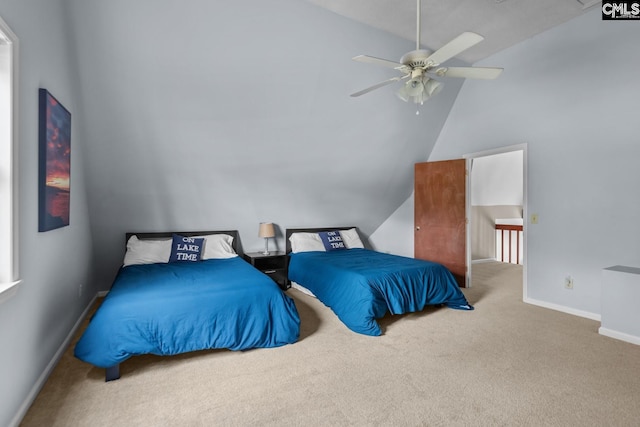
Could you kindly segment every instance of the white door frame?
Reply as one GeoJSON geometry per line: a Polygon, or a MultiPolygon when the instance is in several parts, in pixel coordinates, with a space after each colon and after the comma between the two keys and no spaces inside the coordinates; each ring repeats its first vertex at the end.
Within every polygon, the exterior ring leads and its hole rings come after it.
{"type": "Polygon", "coordinates": [[[466,263],[468,267],[466,277],[466,286],[471,288],[471,260],[472,256],[471,239],[471,223],[472,219],[471,210],[471,197],[470,193],[471,185],[471,170],[473,159],[510,152],[519,151],[523,151],[523,253],[522,257],[523,263],[523,301],[527,295],[527,271],[528,265],[527,254],[528,212],[527,179],[528,175],[527,168],[527,144],[523,143],[515,145],[508,146],[467,154],[462,157],[466,160],[466,171],[467,169],[466,184],[467,188],[466,195],[466,216],[467,220],[466,229],[466,263]]]}

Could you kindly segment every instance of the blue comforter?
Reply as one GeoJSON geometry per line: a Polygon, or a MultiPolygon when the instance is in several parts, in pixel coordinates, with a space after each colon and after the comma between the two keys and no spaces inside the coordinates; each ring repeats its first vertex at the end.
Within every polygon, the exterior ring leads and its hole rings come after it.
{"type": "Polygon", "coordinates": [[[334,312],[347,327],[356,332],[368,335],[380,335],[381,331],[376,319],[384,316],[387,311],[393,314],[421,311],[425,306],[443,304],[451,308],[469,310],[473,310],[464,296],[450,271],[441,264],[427,261],[387,254],[365,249],[350,249],[325,252],[304,252],[291,254],[289,266],[289,279],[310,290],[314,295],[334,312]]]}
{"type": "Polygon", "coordinates": [[[275,347],[296,342],[299,335],[299,316],[293,300],[284,294],[272,280],[239,257],[225,259],[213,259],[204,261],[161,264],[134,265],[121,268],[110,291],[94,315],[75,348],[75,357],[99,367],[106,368],[114,366],[134,355],[146,354],[171,355],[198,350],[224,348],[234,350],[241,350],[259,347],[275,347]]]}

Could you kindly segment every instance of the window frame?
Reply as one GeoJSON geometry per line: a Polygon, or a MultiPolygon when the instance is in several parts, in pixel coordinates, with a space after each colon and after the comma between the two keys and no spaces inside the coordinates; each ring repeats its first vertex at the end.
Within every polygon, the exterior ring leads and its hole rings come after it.
{"type": "Polygon", "coordinates": [[[4,135],[0,135],[0,143],[7,145],[1,149],[7,156],[2,156],[2,161],[7,162],[1,166],[6,169],[8,178],[5,182],[0,182],[0,197],[4,210],[1,214],[0,233],[0,243],[3,247],[0,254],[0,304],[15,294],[21,281],[19,277],[18,238],[18,187],[17,183],[18,149],[18,86],[19,42],[17,36],[0,16],[0,48],[7,49],[8,60],[5,65],[7,73],[9,95],[6,121],[9,125],[4,135]]]}

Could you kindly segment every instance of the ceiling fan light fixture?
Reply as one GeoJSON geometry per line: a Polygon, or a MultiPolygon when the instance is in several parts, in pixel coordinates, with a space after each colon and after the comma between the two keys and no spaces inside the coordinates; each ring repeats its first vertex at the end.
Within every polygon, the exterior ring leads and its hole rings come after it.
{"type": "Polygon", "coordinates": [[[421,105],[425,102],[429,100],[431,96],[427,93],[425,92],[423,92],[419,94],[413,97],[412,96],[412,100],[415,104],[419,104],[421,105]]]}
{"type": "Polygon", "coordinates": [[[423,77],[411,79],[407,82],[397,91],[396,95],[405,102],[412,101],[417,104],[421,104],[423,103],[441,91],[443,87],[442,83],[427,77],[421,76],[423,77]]]}
{"type": "Polygon", "coordinates": [[[420,76],[419,78],[415,78],[408,81],[405,85],[406,91],[408,95],[412,97],[416,96],[420,94],[424,91],[425,87],[423,81],[423,80],[420,76]]]}
{"type": "Polygon", "coordinates": [[[428,79],[428,80],[424,85],[424,92],[425,92],[430,96],[428,97],[433,96],[440,92],[443,88],[444,84],[440,82],[433,79],[428,79]]]}
{"type": "Polygon", "coordinates": [[[411,97],[408,93],[406,86],[406,84],[403,84],[400,88],[396,93],[396,94],[402,101],[407,102],[411,99],[411,97]]]}

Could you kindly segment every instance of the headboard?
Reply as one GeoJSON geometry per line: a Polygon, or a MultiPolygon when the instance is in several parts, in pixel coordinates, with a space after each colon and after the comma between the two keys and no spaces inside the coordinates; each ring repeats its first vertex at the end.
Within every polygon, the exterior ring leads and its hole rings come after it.
{"type": "Polygon", "coordinates": [[[308,228],[300,228],[286,229],[285,233],[286,253],[287,254],[291,253],[291,243],[289,239],[293,233],[303,232],[310,233],[315,233],[324,231],[341,230],[346,230],[351,229],[357,227],[352,226],[344,227],[346,226],[338,227],[334,226],[332,227],[308,228]]]}
{"type": "Polygon", "coordinates": [[[170,232],[126,232],[125,247],[126,250],[126,244],[131,236],[135,235],[142,240],[151,240],[171,238],[174,233],[185,237],[216,234],[226,234],[232,236],[233,238],[232,246],[235,252],[239,254],[238,230],[230,230],[226,231],[194,231],[184,232],[180,231],[170,232]]]}

